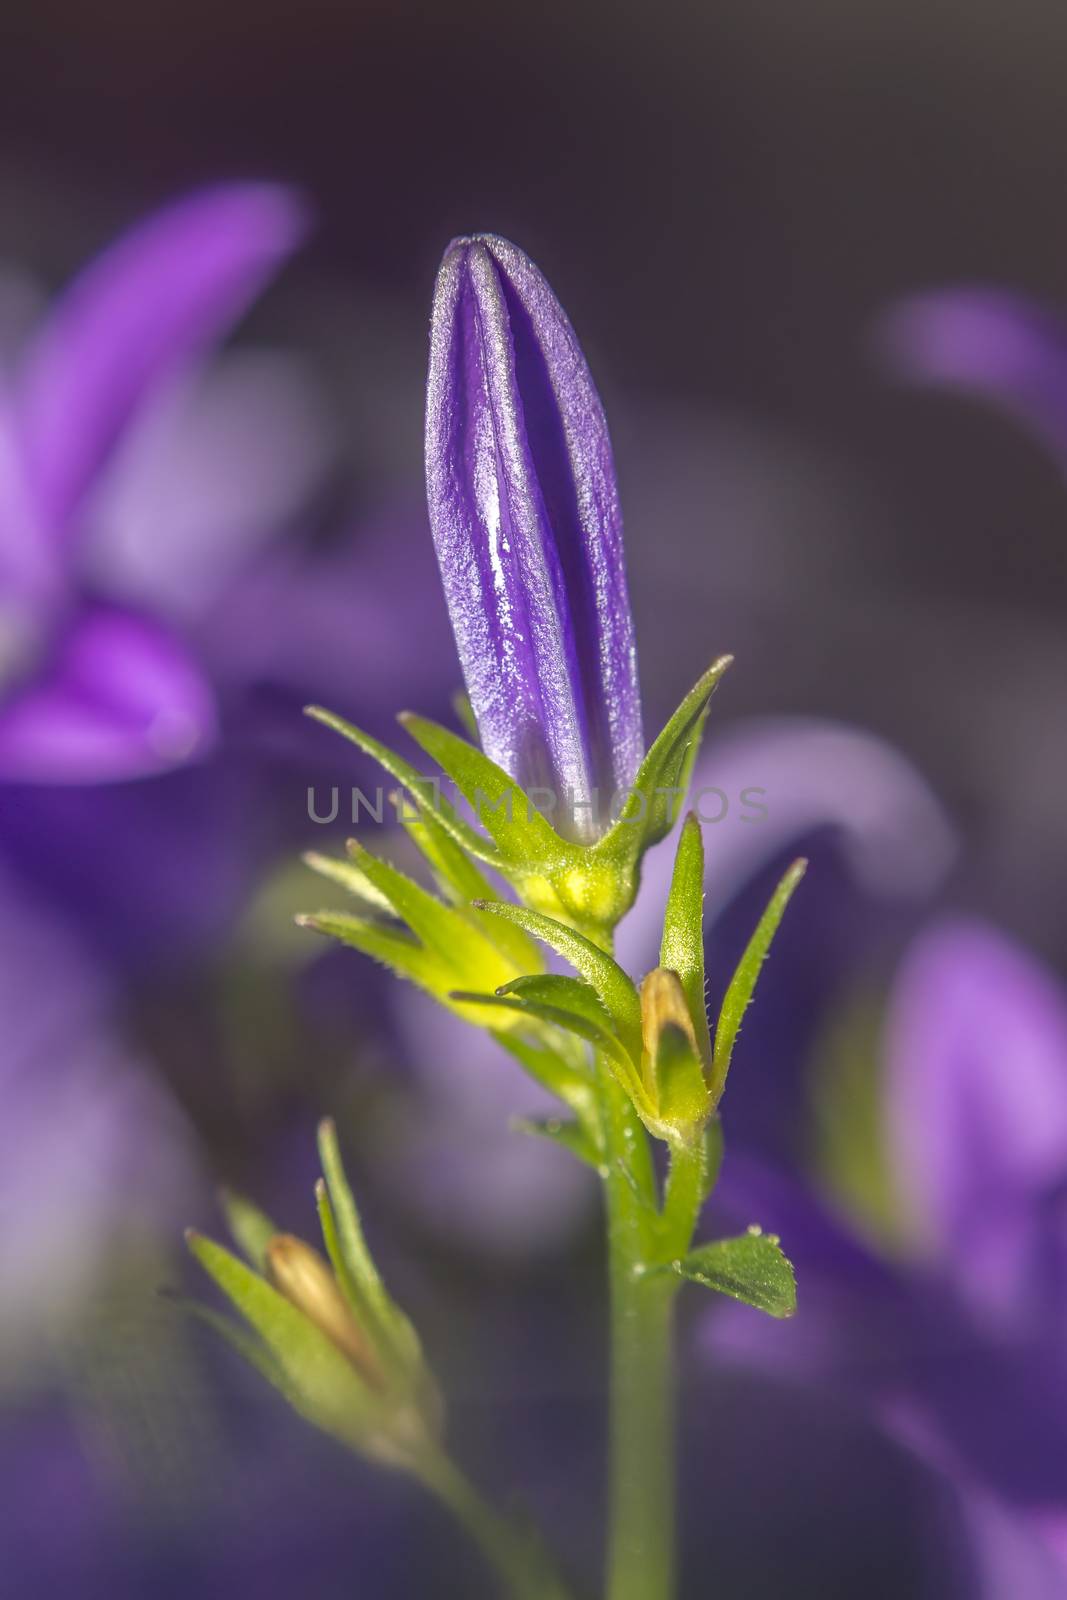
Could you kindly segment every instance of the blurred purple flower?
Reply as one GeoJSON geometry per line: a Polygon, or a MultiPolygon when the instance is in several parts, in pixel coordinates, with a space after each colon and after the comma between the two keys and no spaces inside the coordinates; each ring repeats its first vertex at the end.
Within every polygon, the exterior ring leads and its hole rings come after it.
{"type": "Polygon", "coordinates": [[[791,1181],[728,1156],[720,1199],[731,1213],[781,1231],[803,1287],[792,1339],[735,1307],[707,1316],[705,1337],[715,1353],[852,1392],[874,1408],[888,1429],[956,1482],[991,1570],[1005,1570],[1015,1549],[1017,1587],[989,1579],[989,1595],[1052,1596],[1067,1584],[1067,1071],[1067,997],[1037,964],[992,929],[970,922],[946,922],[924,934],[910,950],[893,992],[886,1038],[885,1089],[891,1174],[908,1235],[904,1259],[884,1258],[839,1215],[808,1197],[791,1181]]]}
{"type": "Polygon", "coordinates": [[[2,1354],[54,1334],[58,1323],[97,1283],[104,1261],[120,1248],[156,1241],[178,1225],[194,1203],[196,1183],[190,1136],[170,1096],[124,1040],[116,1017],[116,1000],[102,974],[64,927],[13,889],[5,877],[0,880],[0,1014],[3,1018],[3,1048],[0,1054],[0,1270],[5,1308],[0,1339],[2,1354]]]}
{"type": "Polygon", "coordinates": [[[5,380],[0,422],[0,780],[47,783],[98,783],[164,770],[208,749],[216,732],[214,696],[204,673],[178,632],[161,619],[96,590],[84,545],[94,497],[115,451],[154,396],[231,326],[296,246],[305,230],[302,210],[291,193],[262,183],[203,190],[157,213],[112,246],[75,281],[28,343],[15,374],[5,380]]]}
{"type": "Polygon", "coordinates": [[[426,426],[427,489],[432,529],[461,663],[485,751],[523,785],[572,797],[570,824],[576,834],[596,792],[605,797],[630,788],[643,752],[635,644],[623,564],[622,527],[612,453],[603,410],[575,333],[545,279],[521,249],[491,234],[453,240],[439,270],[433,306],[426,426]]]}
{"type": "Polygon", "coordinates": [[[1058,317],[1022,297],[995,289],[961,286],[918,294],[895,305],[883,317],[876,330],[877,345],[893,370],[908,380],[953,388],[999,405],[1036,432],[1062,462],[1067,454],[1067,329],[1058,317]]]}

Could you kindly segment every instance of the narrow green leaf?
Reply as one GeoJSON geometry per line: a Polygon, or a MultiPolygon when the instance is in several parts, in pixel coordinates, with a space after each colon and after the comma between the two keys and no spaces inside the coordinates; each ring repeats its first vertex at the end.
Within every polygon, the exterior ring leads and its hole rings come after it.
{"type": "Polygon", "coordinates": [[[265,1271],[265,1253],[267,1244],[279,1231],[269,1217],[244,1196],[224,1188],[220,1191],[219,1200],[231,1235],[248,1262],[259,1272],[265,1271]]]}
{"type": "Polygon", "coordinates": [[[395,912],[389,900],[372,883],[354,861],[336,858],[310,851],[301,857],[305,864],[322,876],[340,885],[349,893],[354,895],[379,912],[394,916],[395,912]]]}
{"type": "Polygon", "coordinates": [[[439,959],[403,931],[395,930],[371,920],[333,911],[323,911],[313,914],[302,914],[296,918],[297,924],[336,939],[376,960],[398,975],[411,980],[435,994],[442,992],[453,978],[439,959]]]}
{"type": "Polygon", "coordinates": [[[656,791],[685,790],[701,738],[708,702],[733,658],[725,655],[711,665],[685,697],[646,754],[619,819],[593,848],[594,854],[634,860],[646,848],[666,836],[674,822],[682,795],[656,791]]]}
{"type": "Polygon", "coordinates": [[[449,967],[461,981],[480,981],[489,986],[495,971],[497,983],[506,981],[513,971],[484,931],[467,920],[457,908],[444,904],[397,868],[366,851],[362,845],[353,840],[347,845],[360,868],[371,882],[388,900],[415,935],[449,967]]]}
{"type": "Polygon", "coordinates": [[[337,1246],[363,1306],[403,1365],[413,1369],[420,1360],[421,1346],[410,1320],[390,1297],[367,1245],[357,1205],[345,1174],[335,1125],[331,1119],[323,1119],[318,1128],[318,1148],[336,1232],[337,1246]]]}
{"type": "Polygon", "coordinates": [[[611,1030],[609,1021],[603,1013],[600,1021],[592,1022],[583,1014],[528,998],[508,994],[459,991],[451,994],[449,998],[458,1004],[496,1009],[517,1013],[535,1022],[559,1028],[586,1042],[591,1043],[610,1057],[617,1076],[632,1096],[639,1097],[645,1109],[652,1110],[634,1063],[611,1030]]]}
{"type": "Polygon", "coordinates": [[[780,1319],[791,1317],[796,1311],[796,1287],[793,1267],[781,1250],[777,1237],[754,1228],[740,1236],[699,1246],[681,1260],[673,1263],[671,1269],[683,1278],[733,1298],[780,1319]]]}
{"type": "Polygon", "coordinates": [[[522,976],[503,985],[498,991],[500,995],[537,1003],[581,1016],[592,1026],[603,1032],[611,1031],[611,1020],[591,984],[582,979],[578,979],[555,973],[542,973],[522,976]]]}
{"type": "Polygon", "coordinates": [[[307,1317],[250,1268],[223,1247],[192,1232],[186,1237],[192,1254],[263,1341],[280,1368],[292,1402],[310,1421],[351,1443],[362,1444],[381,1413],[380,1403],[334,1343],[307,1317]]]}
{"type": "Polygon", "coordinates": [[[806,870],[807,860],[800,858],[790,866],[775,890],[740,961],[727,989],[718,1018],[715,1035],[711,1081],[712,1094],[716,1105],[721,1096],[726,1080],[734,1047],[744,1013],[751,1000],[760,970],[790,899],[806,870]]]}
{"type": "Polygon", "coordinates": [[[568,861],[578,859],[577,848],[562,839],[509,775],[479,749],[441,725],[409,712],[399,718],[408,733],[454,782],[474,812],[476,819],[489,833],[507,862],[550,876],[568,861]]]}
{"type": "Polygon", "coordinates": [[[388,747],[343,718],[321,707],[312,705],[304,708],[306,715],[337,732],[375,760],[392,777],[403,786],[419,806],[434,813],[462,847],[478,859],[500,866],[501,859],[488,840],[455,814],[451,807],[442,803],[438,785],[431,779],[419,773],[415,767],[388,747]]]}
{"type": "Polygon", "coordinates": [[[695,814],[689,813],[681,831],[666,909],[661,947],[660,965],[677,973],[681,981],[699,1045],[706,1060],[711,1060],[711,1045],[705,989],[703,926],[704,866],[704,848],[701,827],[695,814]]]}
{"type": "MultiPolygon", "coordinates": [[[[412,814],[401,814],[402,824],[423,855],[442,891],[468,918],[484,937],[485,925],[478,913],[469,913],[473,901],[499,898],[494,886],[443,827],[435,813],[423,810],[412,814]]],[[[525,973],[537,973],[543,967],[543,959],[536,943],[520,929],[510,924],[498,923],[493,929],[492,942],[516,970],[525,973]]]]}
{"type": "Polygon", "coordinates": [[[513,1130],[548,1140],[566,1150],[586,1165],[599,1172],[602,1166],[602,1160],[586,1128],[579,1122],[549,1118],[541,1120],[536,1119],[514,1118],[511,1123],[513,1130]]]}
{"type": "Polygon", "coordinates": [[[609,954],[579,932],[548,916],[507,902],[481,902],[479,908],[493,915],[509,919],[554,950],[572,965],[593,988],[615,1026],[624,1049],[633,1060],[639,1060],[641,1049],[641,1014],[637,991],[627,974],[609,954]]]}
{"type": "Polygon", "coordinates": [[[210,1328],[281,1395],[291,1405],[297,1406],[299,1397],[272,1353],[259,1337],[232,1321],[230,1317],[205,1304],[181,1295],[167,1293],[166,1298],[180,1310],[210,1328]]]}

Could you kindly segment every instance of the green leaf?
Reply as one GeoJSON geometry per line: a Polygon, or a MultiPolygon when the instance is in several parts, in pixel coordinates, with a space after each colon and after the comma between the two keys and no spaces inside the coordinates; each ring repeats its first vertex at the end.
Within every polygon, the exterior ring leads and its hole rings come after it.
{"type": "Polygon", "coordinates": [[[395,915],[391,902],[371,882],[355,862],[323,855],[310,850],[301,857],[305,864],[320,875],[336,883],[377,911],[391,916],[395,915]]]}
{"type": "Polygon", "coordinates": [[[235,1323],[230,1317],[203,1303],[168,1291],[165,1297],[180,1310],[211,1329],[272,1386],[291,1405],[298,1407],[299,1397],[272,1353],[258,1336],[235,1323]]]}
{"type": "Polygon", "coordinates": [[[398,975],[417,983],[434,994],[442,994],[454,980],[454,974],[444,968],[442,962],[404,931],[395,930],[371,920],[333,911],[322,911],[314,914],[301,914],[295,919],[298,926],[308,928],[333,938],[373,958],[398,975]]]}
{"type": "Polygon", "coordinates": [[[704,867],[704,846],[700,825],[696,815],[690,812],[681,831],[666,908],[659,966],[675,971],[680,978],[698,1042],[706,1061],[712,1059],[705,990],[703,927],[704,867]]]}
{"type": "Polygon", "coordinates": [[[599,1172],[602,1166],[602,1160],[587,1129],[579,1122],[551,1118],[542,1120],[521,1118],[514,1118],[511,1125],[514,1130],[547,1140],[568,1151],[586,1165],[599,1172]]]}
{"type": "Polygon", "coordinates": [[[212,1240],[191,1232],[186,1237],[191,1253],[263,1341],[280,1370],[291,1402],[307,1419],[349,1443],[364,1447],[382,1414],[381,1405],[346,1357],[310,1319],[243,1262],[212,1240]]]}
{"type": "Polygon", "coordinates": [[[651,1109],[633,1061],[611,1029],[609,1019],[602,1012],[599,1020],[591,1021],[583,1014],[529,998],[506,994],[457,991],[448,997],[459,1005],[480,1006],[519,1014],[534,1022],[560,1028],[602,1051],[610,1060],[616,1075],[631,1096],[639,1098],[646,1109],[651,1109]]]}
{"type": "Polygon", "coordinates": [[[501,859],[488,840],[455,814],[451,807],[442,803],[438,784],[417,771],[415,767],[385,745],[343,718],[321,707],[312,705],[305,708],[305,714],[340,734],[378,762],[382,768],[405,788],[419,807],[436,815],[446,829],[468,853],[493,865],[503,865],[501,859]]]}
{"type": "Polygon", "coordinates": [[[497,992],[501,996],[528,1001],[577,1015],[599,1031],[611,1031],[611,1020],[591,984],[583,980],[553,973],[542,973],[522,976],[502,985],[497,992]]]}
{"type": "Polygon", "coordinates": [[[457,908],[445,905],[413,880],[388,863],[370,854],[356,841],[350,841],[348,847],[371,884],[381,892],[416,936],[462,981],[483,983],[488,987],[508,980],[515,970],[504,959],[485,931],[469,922],[457,908]]]}
{"type": "Polygon", "coordinates": [[[791,865],[779,883],[741,959],[728,987],[719,1013],[714,1042],[711,1087],[715,1104],[720,1099],[724,1088],[734,1047],[744,1013],[751,1000],[762,964],[766,957],[787,905],[807,867],[807,861],[801,857],[791,865]]]}
{"type": "Polygon", "coordinates": [[[686,789],[699,745],[710,698],[733,658],[725,655],[712,664],[680,704],[645,756],[619,819],[593,848],[593,854],[624,860],[637,860],[644,850],[667,835],[674,823],[681,795],[664,792],[686,789]]]}
{"type": "Polygon", "coordinates": [[[481,902],[479,908],[491,914],[510,920],[547,945],[569,962],[592,987],[616,1028],[624,1050],[632,1060],[639,1060],[641,1049],[641,1014],[637,991],[627,974],[609,954],[573,928],[543,914],[505,902],[481,902]]]}
{"type": "Polygon", "coordinates": [[[224,1188],[220,1191],[219,1200],[231,1235],[248,1262],[259,1272],[265,1271],[265,1254],[267,1244],[279,1231],[269,1217],[243,1196],[224,1188]]]}
{"type": "Polygon", "coordinates": [[[363,1308],[390,1349],[407,1369],[413,1370],[421,1365],[421,1344],[411,1322],[390,1297],[366,1242],[358,1209],[344,1170],[335,1123],[330,1119],[323,1119],[318,1128],[318,1149],[336,1232],[335,1244],[363,1308]]]}
{"type": "Polygon", "coordinates": [[[409,734],[454,782],[474,812],[477,821],[488,831],[506,862],[550,876],[563,864],[577,857],[577,848],[563,840],[510,776],[479,749],[441,725],[412,713],[404,713],[399,720],[409,734]]]}
{"type": "Polygon", "coordinates": [[[683,1278],[731,1297],[779,1319],[791,1317],[796,1311],[796,1287],[793,1267],[781,1250],[777,1237],[753,1228],[744,1235],[699,1246],[670,1268],[683,1278]]]}

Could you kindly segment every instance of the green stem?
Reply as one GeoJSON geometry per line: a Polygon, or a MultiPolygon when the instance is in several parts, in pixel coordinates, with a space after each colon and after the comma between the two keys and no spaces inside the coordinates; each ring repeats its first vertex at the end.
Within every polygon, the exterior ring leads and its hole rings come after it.
{"type": "Polygon", "coordinates": [[[672,1308],[676,1284],[666,1275],[644,1276],[653,1251],[658,1220],[643,1177],[648,1165],[647,1139],[626,1097],[602,1063],[601,1074],[606,1163],[605,1190],[607,1211],[611,1320],[610,1491],[607,1600],[670,1600],[675,1583],[675,1418],[672,1308]]]}
{"type": "Polygon", "coordinates": [[[423,1484],[440,1499],[470,1535],[515,1600],[568,1600],[567,1592],[553,1571],[544,1552],[531,1536],[517,1529],[490,1506],[456,1464],[447,1455],[436,1452],[423,1454],[415,1468],[423,1484]]]}

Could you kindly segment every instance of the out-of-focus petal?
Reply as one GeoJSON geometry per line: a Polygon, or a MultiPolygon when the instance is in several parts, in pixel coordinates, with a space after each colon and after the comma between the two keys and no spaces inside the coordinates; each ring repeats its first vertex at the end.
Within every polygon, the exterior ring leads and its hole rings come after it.
{"type": "Polygon", "coordinates": [[[190,1138],[181,1116],[146,1062],[138,1060],[117,1029],[110,989],[101,972],[64,928],[4,875],[0,879],[0,1103],[0,1279],[4,1287],[4,1314],[0,1321],[0,1346],[40,1336],[95,1283],[103,1256],[118,1243],[162,1227],[176,1227],[195,1196],[190,1138]]]}
{"type": "Polygon", "coordinates": [[[118,241],[83,272],[61,300],[27,353],[19,399],[21,440],[29,482],[43,522],[54,531],[64,529],[144,396],[230,327],[297,245],[305,230],[305,212],[293,192],[268,184],[233,184],[202,190],[152,215],[118,241]]]}
{"type": "Polygon", "coordinates": [[[0,780],[50,784],[106,782],[165,770],[208,750],[216,732],[213,694],[197,666],[175,637],[145,618],[99,605],[84,608],[60,635],[49,662],[23,688],[16,690],[0,709],[0,780]]]}
{"type": "Polygon", "coordinates": [[[299,364],[283,353],[256,350],[224,356],[177,385],[130,428],[115,470],[94,502],[84,564],[94,586],[120,600],[192,622],[249,563],[309,502],[328,472],[331,430],[310,380],[299,364]]]}
{"type": "Polygon", "coordinates": [[[883,357],[898,374],[912,381],[955,388],[1005,407],[1038,433],[1061,459],[1067,451],[1067,330],[1061,320],[1032,302],[1004,291],[975,287],[958,287],[918,294],[894,306],[884,317],[875,334],[883,357]]]}
{"type": "MultiPolygon", "coordinates": [[[[706,854],[706,918],[709,923],[756,874],[817,829],[836,829],[847,861],[861,886],[872,894],[891,899],[923,896],[939,884],[954,857],[955,839],[943,809],[915,768],[886,742],[861,730],[817,720],[785,718],[743,724],[710,742],[697,763],[686,799],[704,823],[706,854]]],[[[655,964],[664,904],[672,867],[673,845],[668,841],[647,856],[638,901],[619,931],[620,958],[628,970],[643,971],[655,964]]]]}
{"type": "Polygon", "coordinates": [[[948,921],[931,929],[914,944],[895,985],[888,1030],[888,1123],[900,1193],[929,1252],[983,1305],[1021,1315],[1037,1310],[1029,1295],[1050,1296],[1048,1245],[1067,1182],[1067,996],[1038,963],[996,931],[973,921],[948,921]]]}

